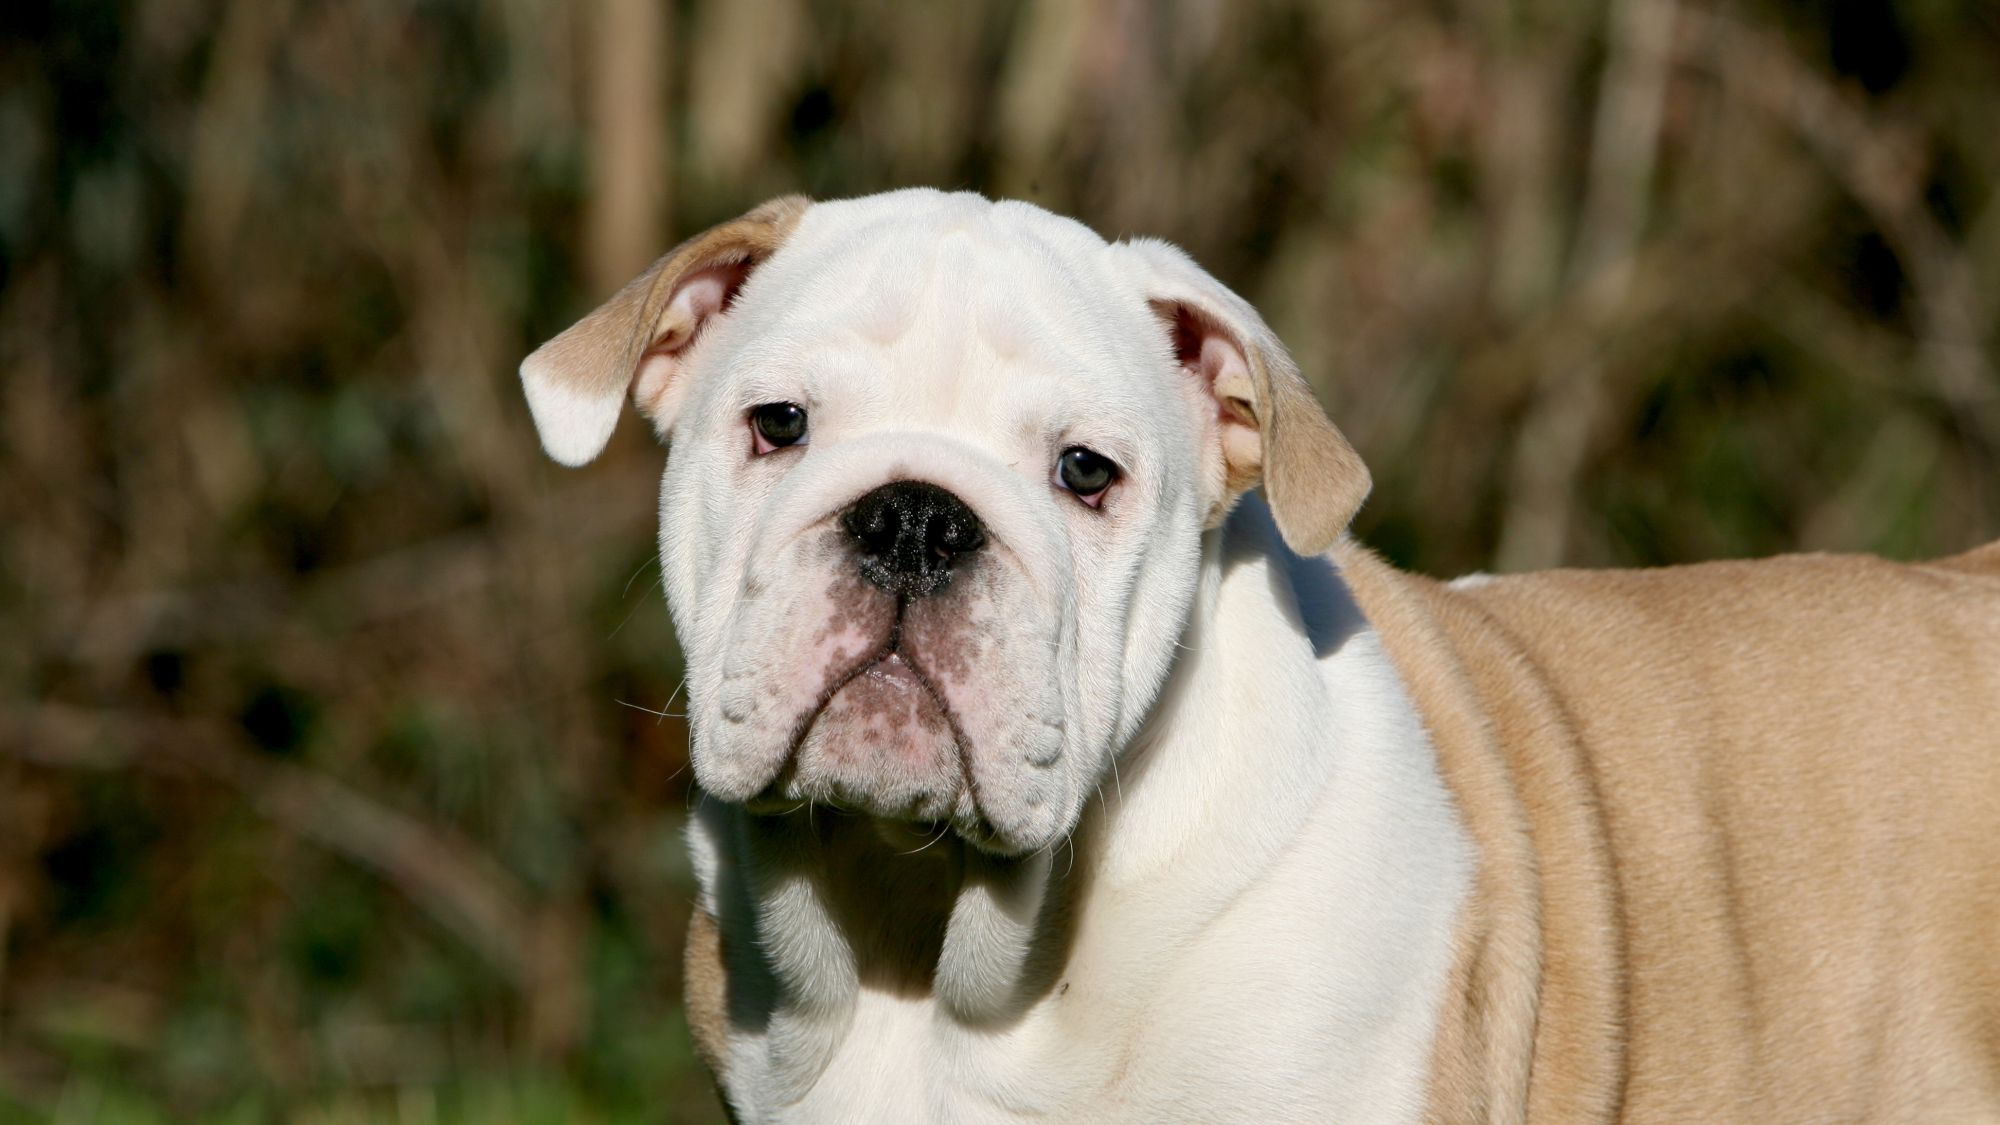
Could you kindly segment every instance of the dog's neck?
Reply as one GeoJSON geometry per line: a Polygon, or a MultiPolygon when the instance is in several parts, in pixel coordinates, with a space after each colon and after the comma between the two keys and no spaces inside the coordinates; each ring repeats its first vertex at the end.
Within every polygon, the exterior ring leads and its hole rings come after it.
{"type": "MultiPolygon", "coordinates": [[[[1285,548],[1263,505],[1251,498],[1223,526],[1205,536],[1201,580],[1177,661],[1144,727],[1117,760],[1100,806],[1093,808],[1100,877],[1112,888],[1149,883],[1171,867],[1183,892],[1199,886],[1220,899],[1260,874],[1272,856],[1294,837],[1320,798],[1339,755],[1326,738],[1350,703],[1331,694],[1319,661],[1368,629],[1332,565],[1323,559],[1300,559],[1285,548]]],[[[1206,914],[1198,899],[1188,901],[1191,922],[1206,914]]]]}
{"type": "MultiPolygon", "coordinates": [[[[705,879],[710,910],[754,926],[759,948],[731,953],[732,992],[768,991],[765,1030],[744,1060],[780,1105],[805,1098],[862,1023],[855,1012],[870,995],[937,1012],[924,1026],[965,1030],[958,1056],[994,1048],[1019,1028],[1058,1026],[1063,1037],[1103,1045],[1142,1019],[1164,980],[1253,885],[1297,882],[1299,895],[1339,894],[1385,865],[1379,853],[1408,845],[1361,824],[1436,778],[1427,757],[1411,771],[1394,758],[1424,737],[1401,687],[1330,561],[1297,558],[1283,548],[1262,505],[1252,503],[1205,539],[1200,585],[1174,668],[1145,721],[1066,845],[1021,861],[984,858],[950,837],[917,851],[853,817],[737,818],[718,879],[705,879]],[[1358,822],[1350,831],[1314,826],[1313,838],[1334,837],[1323,891],[1296,846],[1310,822],[1333,815],[1358,822]]],[[[1037,1079],[1053,1098],[1104,1081],[1075,1058],[1037,1079]]],[[[1409,936],[1385,931],[1367,936],[1392,945],[1409,936]]],[[[1010,1085],[990,1074],[968,1086],[1010,1085]]]]}

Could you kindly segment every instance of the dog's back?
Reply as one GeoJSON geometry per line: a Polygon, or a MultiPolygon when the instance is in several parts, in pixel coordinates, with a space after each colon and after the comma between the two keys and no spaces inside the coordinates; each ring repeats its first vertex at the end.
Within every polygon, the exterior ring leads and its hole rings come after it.
{"type": "Polygon", "coordinates": [[[2000,577],[2000,540],[1987,545],[1937,562],[1931,565],[1969,573],[2000,577]]]}
{"type": "MultiPolygon", "coordinates": [[[[1992,1120],[2000,1103],[2000,543],[1933,564],[1901,565],[1867,557],[1814,555],[1641,571],[1554,571],[1455,587],[1393,580],[1463,664],[1504,762],[1504,784],[1458,784],[1461,803],[1516,803],[1533,858],[1540,973],[1531,1037],[1536,1064],[1529,1101],[1559,1120],[1611,1111],[1631,1120],[1992,1120]]],[[[1392,613],[1377,615],[1383,575],[1363,568],[1356,586],[1401,664],[1430,660],[1392,613]]],[[[1446,776],[1477,771],[1450,758],[1466,744],[1439,739],[1446,776]]]]}

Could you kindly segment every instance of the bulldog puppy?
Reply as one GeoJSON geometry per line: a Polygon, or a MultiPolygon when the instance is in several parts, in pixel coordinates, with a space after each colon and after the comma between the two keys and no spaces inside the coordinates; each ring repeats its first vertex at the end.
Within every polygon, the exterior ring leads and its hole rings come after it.
{"type": "Polygon", "coordinates": [[[916,190],[836,203],[779,198],[686,243],[523,363],[521,377],[547,452],[573,466],[600,452],[629,393],[671,447],[660,493],[660,549],[669,604],[687,658],[693,770],[705,797],[689,831],[701,892],[687,947],[690,1023],[741,1122],[1582,1121],[2000,1121],[2000,546],[1926,566],[1826,555],[1642,572],[1556,572],[1447,586],[1395,572],[1343,537],[1370,479],[1258,314],[1174,248],[1148,239],[1113,242],[1027,204],[916,190]]]}

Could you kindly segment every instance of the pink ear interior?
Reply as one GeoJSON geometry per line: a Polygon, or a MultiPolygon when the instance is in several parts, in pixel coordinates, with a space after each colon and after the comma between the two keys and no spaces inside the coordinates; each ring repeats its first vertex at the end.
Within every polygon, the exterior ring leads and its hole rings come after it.
{"type": "Polygon", "coordinates": [[[1183,304],[1176,304],[1161,310],[1168,317],[1175,356],[1182,369],[1198,380],[1214,401],[1219,423],[1256,427],[1254,392],[1247,357],[1232,334],[1198,311],[1183,304]]]}
{"type": "Polygon", "coordinates": [[[691,348],[711,319],[728,307],[755,264],[747,259],[710,265],[683,275],[653,327],[655,338],[639,359],[633,385],[633,398],[640,408],[657,417],[662,416],[661,405],[685,354],[691,348]]]}
{"type": "Polygon", "coordinates": [[[1224,490],[1229,497],[1254,484],[1262,466],[1262,440],[1260,431],[1258,394],[1247,355],[1237,335],[1203,311],[1181,302],[1156,302],[1155,309],[1168,323],[1174,355],[1182,370],[1195,380],[1214,409],[1215,438],[1220,456],[1224,490]]]}

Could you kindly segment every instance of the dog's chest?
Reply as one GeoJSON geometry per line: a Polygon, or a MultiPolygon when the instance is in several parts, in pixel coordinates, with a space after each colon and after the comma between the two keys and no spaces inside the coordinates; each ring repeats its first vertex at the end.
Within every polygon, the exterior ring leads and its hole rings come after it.
{"type": "Polygon", "coordinates": [[[930,998],[904,998],[865,989],[857,996],[851,1018],[826,1066],[803,1098],[788,1106],[765,1105],[754,1101],[773,1085],[761,1076],[771,1066],[773,1040],[770,1034],[739,1042],[730,1070],[737,1107],[746,1121],[850,1121],[948,1122],[969,1125],[1061,1117],[1072,1093],[1078,1059],[1059,1057],[1046,1030],[1048,1014],[1037,1010],[1005,1031],[974,1031],[943,1018],[930,998]]]}

